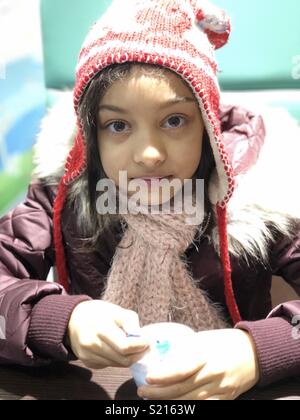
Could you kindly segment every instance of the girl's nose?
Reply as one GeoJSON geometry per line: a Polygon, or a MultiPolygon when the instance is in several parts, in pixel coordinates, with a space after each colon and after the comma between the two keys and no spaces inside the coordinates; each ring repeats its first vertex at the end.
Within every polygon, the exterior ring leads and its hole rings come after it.
{"type": "Polygon", "coordinates": [[[162,147],[152,146],[148,145],[147,147],[141,148],[137,151],[135,151],[134,156],[134,160],[137,164],[145,166],[149,168],[158,166],[165,162],[167,156],[165,151],[162,147]]]}

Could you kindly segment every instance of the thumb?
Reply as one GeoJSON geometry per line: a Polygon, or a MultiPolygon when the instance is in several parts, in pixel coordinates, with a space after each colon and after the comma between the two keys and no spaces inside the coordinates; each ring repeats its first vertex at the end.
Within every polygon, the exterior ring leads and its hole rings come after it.
{"type": "Polygon", "coordinates": [[[137,313],[135,311],[127,310],[126,312],[126,316],[123,318],[121,327],[123,328],[125,332],[128,337],[141,337],[142,332],[141,329],[139,321],[139,317],[137,313]]]}

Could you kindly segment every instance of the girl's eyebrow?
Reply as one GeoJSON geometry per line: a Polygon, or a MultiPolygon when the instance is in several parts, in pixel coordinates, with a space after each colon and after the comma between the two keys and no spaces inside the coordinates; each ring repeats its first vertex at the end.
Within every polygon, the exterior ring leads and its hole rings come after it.
{"type": "MultiPolygon", "coordinates": [[[[158,109],[163,109],[179,103],[196,103],[196,102],[195,98],[189,97],[176,97],[160,105],[158,109]]],[[[113,105],[104,105],[106,104],[99,106],[99,112],[103,110],[107,110],[120,113],[127,114],[130,112],[126,110],[113,105]]]]}

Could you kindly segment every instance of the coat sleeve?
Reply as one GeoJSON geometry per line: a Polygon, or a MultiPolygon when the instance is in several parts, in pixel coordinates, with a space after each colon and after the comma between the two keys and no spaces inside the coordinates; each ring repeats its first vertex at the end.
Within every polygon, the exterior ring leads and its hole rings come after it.
{"type": "Polygon", "coordinates": [[[29,185],[26,200],[0,219],[0,364],[18,364],[26,366],[38,366],[50,363],[53,360],[68,360],[73,357],[63,343],[69,318],[75,306],[82,301],[90,298],[86,296],[69,296],[60,285],[45,281],[51,268],[55,261],[52,230],[52,206],[55,195],[50,187],[43,186],[37,180],[29,185]]]}
{"type": "MultiPolygon", "coordinates": [[[[300,300],[286,302],[281,304],[272,310],[267,319],[254,322],[242,322],[237,324],[235,328],[240,328],[249,332],[253,337],[256,347],[257,354],[259,362],[261,377],[259,386],[263,387],[283,379],[300,375],[300,326],[298,325],[300,321],[300,300]]],[[[300,227],[297,227],[295,235],[292,239],[288,238],[283,235],[279,236],[272,250],[271,257],[271,264],[272,274],[280,276],[293,287],[296,292],[300,295],[300,227]]]]}

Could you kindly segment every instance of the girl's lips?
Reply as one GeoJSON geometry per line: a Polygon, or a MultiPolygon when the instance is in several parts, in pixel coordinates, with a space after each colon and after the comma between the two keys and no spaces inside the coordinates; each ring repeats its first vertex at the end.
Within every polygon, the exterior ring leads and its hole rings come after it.
{"type": "Polygon", "coordinates": [[[135,179],[139,179],[149,182],[158,180],[167,179],[169,180],[173,178],[173,176],[170,176],[166,177],[161,177],[145,178],[133,178],[135,179]]]}
{"type": "Polygon", "coordinates": [[[148,188],[151,188],[152,186],[157,185],[158,187],[158,183],[163,180],[165,179],[169,181],[170,183],[173,178],[173,176],[168,176],[170,177],[156,178],[149,179],[141,178],[141,179],[147,183],[148,188]]]}

